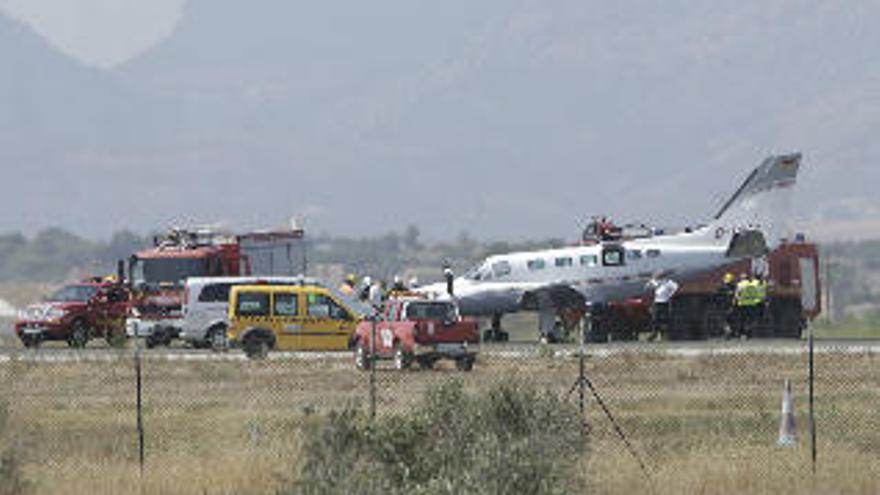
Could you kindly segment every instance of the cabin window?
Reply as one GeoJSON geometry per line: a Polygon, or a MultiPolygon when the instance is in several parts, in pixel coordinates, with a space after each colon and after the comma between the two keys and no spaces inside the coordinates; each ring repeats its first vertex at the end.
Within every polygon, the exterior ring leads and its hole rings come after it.
{"type": "Polygon", "coordinates": [[[264,316],[269,316],[270,312],[270,295],[266,292],[243,292],[238,295],[236,310],[236,314],[239,316],[251,317],[264,316]]]}
{"type": "Polygon", "coordinates": [[[297,294],[291,293],[275,293],[275,316],[298,316],[298,299],[297,294]]]}
{"type": "Polygon", "coordinates": [[[633,260],[638,260],[642,259],[642,251],[640,250],[629,250],[628,252],[627,250],[627,255],[628,259],[633,260]]]}
{"type": "Polygon", "coordinates": [[[331,298],[325,295],[315,294],[309,294],[307,297],[307,312],[308,316],[321,319],[344,320],[350,319],[346,311],[331,298]]]}
{"type": "Polygon", "coordinates": [[[658,249],[648,249],[646,252],[646,256],[649,258],[656,258],[660,257],[661,253],[662,252],[658,249]]]}
{"type": "Polygon", "coordinates": [[[527,263],[527,268],[530,270],[540,270],[545,268],[545,261],[542,259],[535,259],[533,260],[529,260],[527,263]]]}
{"type": "Polygon", "coordinates": [[[580,258],[580,264],[583,266],[590,266],[590,267],[598,265],[598,255],[582,255],[580,258]]]}
{"type": "Polygon", "coordinates": [[[507,275],[511,273],[511,264],[507,261],[500,261],[492,264],[492,270],[495,278],[499,278],[507,275]]]}
{"type": "Polygon", "coordinates": [[[219,283],[215,284],[209,284],[204,286],[198,297],[198,302],[228,302],[231,284],[227,283],[219,283]]]}
{"type": "Polygon", "coordinates": [[[555,259],[555,266],[560,268],[565,267],[571,267],[573,263],[573,261],[571,257],[561,257],[555,259]]]}
{"type": "Polygon", "coordinates": [[[622,266],[624,263],[624,251],[619,248],[606,248],[602,254],[602,264],[605,266],[622,266]]]}

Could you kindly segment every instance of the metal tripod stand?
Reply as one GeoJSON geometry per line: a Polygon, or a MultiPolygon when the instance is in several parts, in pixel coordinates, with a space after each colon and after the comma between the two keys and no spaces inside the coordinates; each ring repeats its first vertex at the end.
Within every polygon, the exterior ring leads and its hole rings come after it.
{"type": "Polygon", "coordinates": [[[579,410],[583,419],[583,425],[586,433],[591,429],[585,417],[586,391],[588,389],[610,423],[613,427],[618,437],[639,466],[650,487],[651,480],[646,466],[638,454],[594,385],[586,373],[586,333],[588,329],[592,331],[593,319],[592,313],[589,309],[583,319],[588,324],[581,326],[579,333],[579,374],[566,396],[570,396],[577,389],[579,396],[579,410]]]}

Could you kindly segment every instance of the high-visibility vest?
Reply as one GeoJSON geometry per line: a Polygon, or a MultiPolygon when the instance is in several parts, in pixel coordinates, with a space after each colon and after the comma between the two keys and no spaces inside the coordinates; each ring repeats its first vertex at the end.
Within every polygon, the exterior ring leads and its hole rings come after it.
{"type": "Polygon", "coordinates": [[[737,306],[745,307],[758,305],[762,302],[761,291],[757,282],[752,280],[742,280],[737,284],[735,301],[737,306]]]}
{"type": "Polygon", "coordinates": [[[766,282],[761,280],[757,280],[754,282],[757,290],[757,296],[756,294],[758,304],[762,304],[766,302],[767,298],[767,289],[768,287],[766,282]]]}

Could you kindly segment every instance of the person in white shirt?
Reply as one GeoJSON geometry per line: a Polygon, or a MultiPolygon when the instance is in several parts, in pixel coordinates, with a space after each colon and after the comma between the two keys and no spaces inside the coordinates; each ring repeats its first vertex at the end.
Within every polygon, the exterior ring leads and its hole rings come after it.
{"type": "Polygon", "coordinates": [[[376,279],[369,287],[369,293],[368,298],[371,305],[377,310],[381,310],[383,297],[383,291],[382,282],[376,279]]]}
{"type": "Polygon", "coordinates": [[[679,288],[679,284],[672,279],[667,277],[661,273],[657,273],[646,285],[646,289],[653,291],[653,302],[651,311],[652,321],[652,332],[648,340],[654,340],[660,337],[664,332],[668,331],[671,319],[671,314],[670,307],[672,299],[679,288]]]}

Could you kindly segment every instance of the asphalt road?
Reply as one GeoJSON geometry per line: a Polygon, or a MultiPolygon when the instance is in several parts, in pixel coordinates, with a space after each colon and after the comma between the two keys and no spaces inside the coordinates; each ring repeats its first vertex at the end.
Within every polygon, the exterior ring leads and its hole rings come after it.
{"type": "MultiPolygon", "coordinates": [[[[625,353],[677,356],[685,357],[760,354],[794,355],[807,353],[806,341],[784,340],[752,340],[748,341],[647,342],[625,342],[605,344],[589,344],[584,347],[589,357],[602,357],[625,353]]],[[[35,362],[109,362],[133,358],[135,348],[115,349],[98,347],[82,349],[71,349],[53,344],[36,350],[30,350],[17,347],[0,348],[0,363],[16,361],[35,362]]],[[[479,352],[487,358],[516,359],[551,355],[558,358],[573,358],[579,354],[579,346],[570,344],[543,346],[538,343],[493,343],[480,345],[479,352]]],[[[239,361],[247,359],[241,351],[216,352],[178,347],[170,348],[142,349],[143,359],[158,361],[239,361]]],[[[880,339],[837,339],[816,341],[815,349],[818,354],[833,353],[880,354],[880,339]]],[[[351,352],[301,352],[280,351],[270,353],[268,360],[331,360],[352,358],[351,352]]]]}

